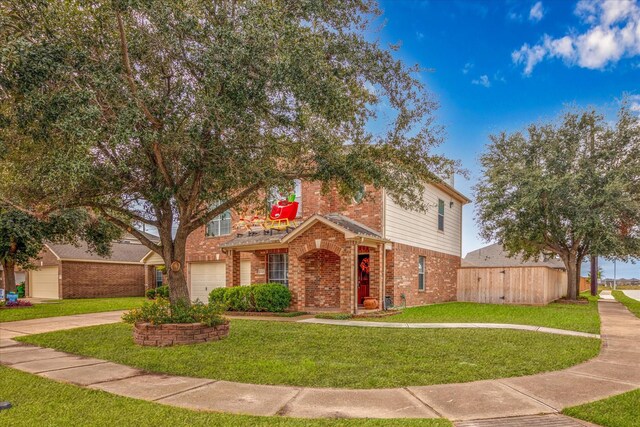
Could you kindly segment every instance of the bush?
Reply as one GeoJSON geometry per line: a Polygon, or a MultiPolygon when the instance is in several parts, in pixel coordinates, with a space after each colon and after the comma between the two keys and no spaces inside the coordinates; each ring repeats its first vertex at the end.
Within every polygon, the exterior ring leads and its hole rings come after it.
{"type": "Polygon", "coordinates": [[[251,287],[245,286],[239,286],[237,287],[226,288],[226,291],[224,300],[224,304],[229,311],[255,311],[251,290],[251,287]]]}
{"type": "Polygon", "coordinates": [[[289,305],[291,301],[291,294],[288,288],[278,283],[269,283],[265,284],[256,284],[249,286],[244,286],[225,288],[217,288],[211,291],[209,295],[209,304],[223,304],[226,309],[230,311],[273,312],[283,312],[289,305]]]}
{"type": "Polygon", "coordinates": [[[16,290],[19,298],[24,298],[25,296],[25,282],[22,282],[16,286],[16,290]]]}
{"type": "Polygon", "coordinates": [[[164,286],[160,286],[155,289],[156,293],[156,296],[164,298],[169,298],[169,289],[168,285],[162,285],[164,286]]]}
{"type": "Polygon", "coordinates": [[[277,283],[268,283],[266,284],[255,284],[251,286],[251,289],[255,306],[257,311],[266,312],[281,312],[289,307],[291,300],[291,293],[287,287],[277,283]]]}
{"type": "Polygon", "coordinates": [[[216,288],[211,291],[209,295],[209,303],[220,304],[224,304],[225,300],[226,292],[228,288],[222,287],[220,288],[216,288]]]}
{"type": "Polygon", "coordinates": [[[145,296],[149,299],[155,299],[156,295],[156,290],[154,289],[149,289],[145,292],[145,296]]]}
{"type": "Polygon", "coordinates": [[[198,302],[192,305],[186,302],[173,305],[165,298],[158,296],[155,300],[146,302],[140,307],[132,310],[124,314],[122,318],[124,322],[132,324],[143,322],[147,322],[156,325],[171,323],[202,323],[208,326],[213,326],[225,323],[225,319],[220,315],[224,309],[222,305],[212,304],[206,305],[198,302]]]}

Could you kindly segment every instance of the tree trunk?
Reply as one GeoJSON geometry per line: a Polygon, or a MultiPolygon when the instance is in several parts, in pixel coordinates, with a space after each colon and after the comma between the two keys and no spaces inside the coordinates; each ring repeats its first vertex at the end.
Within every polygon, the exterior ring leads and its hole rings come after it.
{"type": "Polygon", "coordinates": [[[6,293],[11,292],[16,292],[15,269],[15,264],[13,260],[6,260],[2,262],[3,272],[3,276],[4,288],[6,293]]]}
{"type": "Polygon", "coordinates": [[[579,295],[579,286],[581,267],[582,259],[578,257],[576,253],[569,253],[562,257],[564,263],[567,270],[567,299],[572,300],[577,300],[579,295]]]}
{"type": "Polygon", "coordinates": [[[591,272],[590,289],[592,297],[597,295],[598,283],[598,257],[594,255],[592,255],[590,260],[591,264],[591,272]]]}
{"type": "Polygon", "coordinates": [[[185,273],[186,269],[186,237],[179,228],[174,239],[171,235],[171,225],[167,229],[161,230],[160,232],[163,243],[163,258],[166,266],[170,300],[172,304],[176,304],[180,302],[187,303],[191,302],[185,273]]]}

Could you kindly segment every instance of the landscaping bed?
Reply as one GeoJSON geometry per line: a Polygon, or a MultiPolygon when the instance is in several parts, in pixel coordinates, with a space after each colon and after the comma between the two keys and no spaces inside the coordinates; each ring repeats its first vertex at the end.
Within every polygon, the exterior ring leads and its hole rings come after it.
{"type": "Polygon", "coordinates": [[[146,346],[157,346],[161,347],[182,344],[194,344],[212,341],[216,341],[227,337],[229,333],[229,322],[219,325],[208,326],[201,323],[171,324],[164,324],[156,325],[149,323],[136,323],[133,328],[133,339],[136,344],[146,346]]]}
{"type": "Polygon", "coordinates": [[[600,348],[600,341],[596,339],[511,330],[445,329],[428,330],[373,328],[347,328],[339,326],[304,324],[288,322],[261,322],[233,319],[231,323],[232,333],[224,340],[196,345],[159,348],[137,346],[132,339],[132,326],[124,324],[105,325],[20,337],[20,341],[81,355],[113,361],[152,372],[260,384],[281,384],[298,386],[352,388],[384,388],[461,382],[526,375],[566,368],[596,356],[600,348]]]}
{"type": "Polygon", "coordinates": [[[16,427],[49,426],[81,426],[158,427],[162,426],[243,427],[383,427],[449,427],[452,423],[442,419],[410,420],[332,419],[302,419],[279,417],[261,417],[189,410],[120,396],[97,390],[88,389],[61,383],[16,370],[0,366],[0,376],[3,380],[3,385],[0,391],[0,400],[9,400],[13,405],[12,409],[0,411],[0,425],[16,427]]]}

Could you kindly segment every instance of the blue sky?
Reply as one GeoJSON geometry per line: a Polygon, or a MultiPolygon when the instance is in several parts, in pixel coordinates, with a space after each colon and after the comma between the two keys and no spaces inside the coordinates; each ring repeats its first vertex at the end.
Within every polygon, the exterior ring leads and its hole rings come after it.
{"type": "MultiPolygon", "coordinates": [[[[402,43],[397,56],[410,64],[417,64],[432,71],[422,73],[421,77],[440,104],[438,119],[447,129],[446,143],[440,149],[450,157],[460,159],[471,175],[469,180],[457,178],[456,187],[470,197],[479,173],[477,160],[490,134],[502,130],[515,131],[532,122],[553,118],[569,105],[595,106],[613,117],[624,93],[631,95],[634,107],[640,112],[640,2],[636,0],[565,0],[520,1],[510,0],[412,0],[381,0],[380,5],[384,12],[380,24],[384,23],[377,35],[383,43],[402,43]]],[[[484,245],[477,234],[472,204],[466,207],[463,223],[463,254],[484,245]]],[[[618,277],[640,277],[640,265],[622,265],[618,262],[618,277]]],[[[613,276],[611,263],[602,262],[606,276],[613,276]]]]}

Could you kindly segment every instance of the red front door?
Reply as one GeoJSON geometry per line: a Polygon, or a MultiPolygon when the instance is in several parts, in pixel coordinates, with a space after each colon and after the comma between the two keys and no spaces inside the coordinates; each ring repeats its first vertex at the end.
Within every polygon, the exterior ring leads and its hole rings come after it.
{"type": "Polygon", "coordinates": [[[369,296],[370,287],[369,272],[369,254],[358,255],[358,304],[363,304],[364,298],[369,296]]]}

